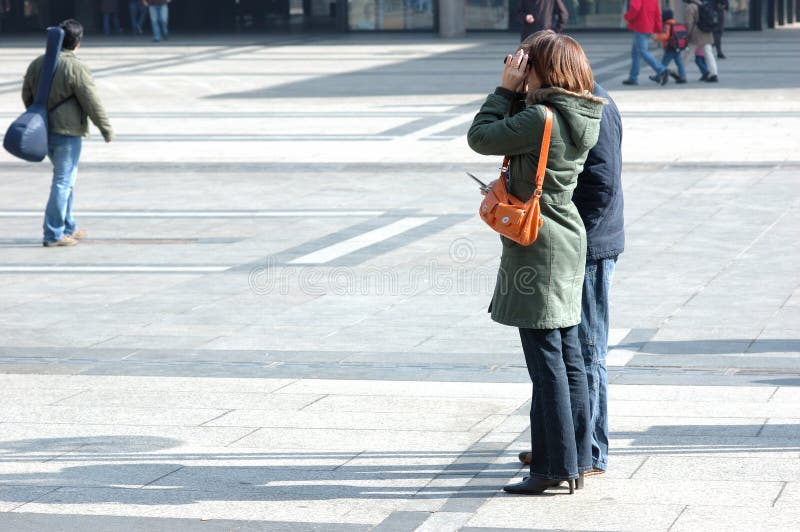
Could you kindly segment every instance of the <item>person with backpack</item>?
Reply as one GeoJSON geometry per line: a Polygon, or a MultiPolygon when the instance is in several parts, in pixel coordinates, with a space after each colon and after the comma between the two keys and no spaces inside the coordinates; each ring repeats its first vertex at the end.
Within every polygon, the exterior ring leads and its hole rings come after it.
{"type": "MultiPolygon", "coordinates": [[[[685,24],[676,24],[673,11],[665,8],[662,12],[662,21],[664,28],[664,32],[654,36],[654,40],[661,42],[664,49],[664,53],[662,59],[662,65],[668,68],[670,63],[674,61],[678,71],[669,71],[670,76],[672,76],[679,85],[687,82],[685,69],[681,55],[681,52],[687,48],[688,44],[688,35],[685,24]]],[[[654,81],[659,81],[653,76],[649,77],[654,81]]]]}
{"type": "Polygon", "coordinates": [[[718,70],[712,47],[714,29],[718,26],[717,11],[711,0],[683,0],[686,4],[685,16],[689,42],[695,49],[696,56],[698,48],[702,50],[708,71],[702,74],[700,81],[713,82],[718,82],[718,70]]]}
{"type": "Polygon", "coordinates": [[[668,77],[667,68],[657,61],[648,50],[648,44],[651,34],[662,32],[661,14],[659,0],[630,0],[629,8],[623,18],[628,23],[627,27],[633,34],[633,41],[631,54],[632,63],[628,78],[621,83],[625,85],[638,85],[638,77],[640,69],[640,59],[644,59],[657,74],[653,79],[662,85],[666,84],[668,77]]]}
{"type": "MultiPolygon", "coordinates": [[[[77,20],[69,19],[59,25],[65,31],[62,48],[48,99],[49,118],[48,123],[48,155],[53,165],[53,177],[50,194],[45,212],[43,245],[47,247],[76,245],[88,232],[78,228],[72,213],[74,188],[82,145],[82,137],[89,133],[87,117],[99,128],[106,142],[112,142],[114,135],[110,122],[97,94],[91,72],[75,55],[80,46],[83,35],[83,27],[77,20]]],[[[26,108],[32,106],[41,74],[44,54],[30,63],[23,82],[22,98],[26,108]]]]}

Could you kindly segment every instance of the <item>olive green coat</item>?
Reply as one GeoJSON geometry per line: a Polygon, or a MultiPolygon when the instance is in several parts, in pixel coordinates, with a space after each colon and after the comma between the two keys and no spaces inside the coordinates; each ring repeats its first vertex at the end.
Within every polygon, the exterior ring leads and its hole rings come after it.
{"type": "Polygon", "coordinates": [[[522,328],[551,329],[573,326],[580,323],[582,289],[586,252],[586,236],[583,224],[571,197],[589,150],[597,142],[603,101],[588,94],[579,95],[555,88],[539,89],[528,96],[528,107],[513,116],[508,116],[511,103],[511,92],[500,89],[488,97],[473,122],[468,134],[470,148],[483,155],[510,155],[510,193],[526,202],[535,190],[535,177],[545,119],[544,102],[553,109],[554,115],[549,154],[540,205],[544,223],[535,242],[526,248],[502,236],[502,255],[493,298],[489,308],[493,320],[503,324],[522,328]]]}
{"type": "MultiPolygon", "coordinates": [[[[70,50],[62,50],[52,84],[48,101],[48,109],[54,109],[49,113],[48,124],[49,133],[71,136],[88,136],[89,130],[87,117],[97,126],[106,141],[112,141],[114,133],[108,117],[99,97],[89,68],[70,50]]],[[[42,55],[29,64],[23,83],[22,98],[26,108],[32,105],[37,88],[44,56],[42,55]]]]}

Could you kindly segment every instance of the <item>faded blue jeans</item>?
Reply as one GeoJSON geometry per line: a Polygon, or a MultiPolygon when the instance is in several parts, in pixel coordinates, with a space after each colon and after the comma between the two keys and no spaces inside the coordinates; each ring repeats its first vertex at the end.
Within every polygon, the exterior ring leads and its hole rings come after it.
{"type": "Polygon", "coordinates": [[[648,50],[648,43],[650,38],[650,34],[633,32],[633,41],[631,53],[632,64],[629,75],[629,79],[633,81],[637,81],[640,70],[640,59],[644,59],[653,70],[658,74],[663,73],[666,69],[648,50]]]}
{"type": "Polygon", "coordinates": [[[606,470],[608,461],[609,433],[608,426],[608,380],[606,362],[608,347],[609,315],[609,293],[617,257],[587,261],[583,288],[581,322],[579,326],[580,344],[586,371],[589,393],[590,425],[592,434],[592,466],[597,469],[606,470]]]}
{"type": "Polygon", "coordinates": [[[164,4],[159,6],[149,6],[149,13],[153,34],[153,40],[159,42],[162,38],[167,40],[169,35],[168,28],[169,11],[168,4],[164,4]]]}
{"type": "Polygon", "coordinates": [[[71,235],[78,228],[72,214],[73,192],[82,146],[82,138],[78,136],[69,136],[50,134],[48,138],[48,156],[53,165],[53,177],[49,199],[45,211],[45,216],[43,228],[44,234],[44,242],[54,242],[59,240],[65,235],[71,235]]]}

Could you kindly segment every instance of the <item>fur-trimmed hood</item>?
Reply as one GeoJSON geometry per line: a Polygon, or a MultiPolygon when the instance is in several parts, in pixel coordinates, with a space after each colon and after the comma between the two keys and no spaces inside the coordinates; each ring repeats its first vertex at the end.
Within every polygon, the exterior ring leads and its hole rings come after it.
{"type": "Polygon", "coordinates": [[[537,89],[528,93],[526,100],[527,105],[544,104],[550,104],[555,110],[566,122],[569,128],[569,135],[576,146],[586,150],[590,149],[597,141],[599,133],[599,125],[605,100],[594,95],[587,91],[581,94],[573,92],[557,87],[551,87],[537,89]]]}

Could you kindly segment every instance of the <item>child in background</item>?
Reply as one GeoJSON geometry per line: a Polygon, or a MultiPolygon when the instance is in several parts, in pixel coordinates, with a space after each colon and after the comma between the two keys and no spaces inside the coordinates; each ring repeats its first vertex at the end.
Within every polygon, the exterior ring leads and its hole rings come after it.
{"type": "Polygon", "coordinates": [[[688,46],[686,28],[682,24],[676,31],[676,24],[674,18],[674,12],[670,9],[662,9],[662,20],[664,29],[663,33],[654,35],[653,39],[663,44],[664,52],[661,63],[667,68],[673,60],[677,66],[678,72],[668,70],[671,77],[675,79],[676,83],[681,84],[687,82],[685,69],[681,55],[682,50],[688,46]]]}

